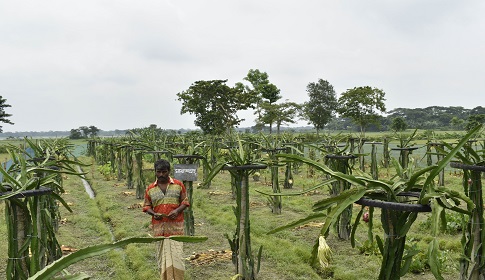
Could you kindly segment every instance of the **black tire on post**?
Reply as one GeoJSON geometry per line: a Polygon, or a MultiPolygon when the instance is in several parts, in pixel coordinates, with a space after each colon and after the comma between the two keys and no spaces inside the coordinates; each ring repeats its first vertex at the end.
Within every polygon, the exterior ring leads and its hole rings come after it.
{"type": "MultiPolygon", "coordinates": [[[[396,211],[419,212],[432,212],[430,205],[402,203],[396,202],[392,202],[365,198],[361,198],[354,203],[361,205],[368,206],[377,207],[383,209],[387,209],[396,211]]],[[[398,194],[398,196],[419,197],[419,193],[408,192],[398,194]]]]}

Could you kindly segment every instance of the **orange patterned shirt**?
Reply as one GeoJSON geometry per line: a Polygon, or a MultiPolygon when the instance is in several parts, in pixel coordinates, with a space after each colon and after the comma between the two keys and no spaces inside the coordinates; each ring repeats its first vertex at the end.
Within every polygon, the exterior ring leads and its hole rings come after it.
{"type": "MultiPolygon", "coordinates": [[[[183,204],[190,206],[188,201],[186,188],[181,181],[170,177],[170,182],[165,193],[160,188],[157,181],[149,185],[145,192],[143,211],[144,212],[151,208],[154,212],[168,215],[173,210],[183,204]]],[[[184,235],[184,215],[182,210],[174,220],[167,217],[157,220],[153,216],[151,221],[153,230],[154,236],[164,236],[166,237],[174,235],[184,235]]]]}

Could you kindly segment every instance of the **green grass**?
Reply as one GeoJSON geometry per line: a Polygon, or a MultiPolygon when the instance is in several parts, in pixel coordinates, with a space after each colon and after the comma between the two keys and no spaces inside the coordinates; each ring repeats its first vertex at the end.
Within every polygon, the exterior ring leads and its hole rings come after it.
{"type": "MultiPolygon", "coordinates": [[[[308,195],[283,197],[282,215],[272,214],[264,195],[259,194],[256,190],[271,192],[269,170],[263,170],[260,182],[250,181],[250,211],[252,247],[254,254],[263,245],[261,270],[257,279],[279,279],[283,280],[308,279],[324,279],[324,275],[332,279],[376,279],[380,269],[380,256],[373,254],[361,254],[358,248],[352,248],[350,242],[339,240],[332,231],[327,241],[335,254],[329,268],[317,272],[308,265],[312,247],[318,236],[320,228],[311,226],[286,230],[271,235],[265,234],[274,228],[307,216],[312,213],[311,208],[314,202],[327,197],[328,191],[325,187],[308,195]]],[[[127,189],[125,183],[114,180],[106,181],[96,168],[83,168],[89,173],[87,177],[96,193],[96,199],[90,199],[86,193],[80,179],[73,176],[67,176],[64,181],[66,193],[61,196],[72,206],[72,214],[62,208],[62,217],[66,221],[59,227],[58,240],[63,245],[79,249],[87,246],[110,242],[128,237],[143,236],[150,234],[150,217],[141,212],[141,208],[132,208],[143,201],[135,198],[135,189],[127,189]]],[[[208,237],[208,241],[201,243],[184,243],[184,257],[213,250],[217,251],[230,249],[225,235],[233,236],[236,226],[232,208],[236,205],[231,193],[229,172],[221,172],[215,179],[209,189],[199,189],[194,187],[193,209],[195,218],[195,234],[208,237]]],[[[121,250],[114,250],[104,256],[87,259],[68,268],[71,273],[84,272],[96,279],[157,279],[158,275],[154,254],[156,244],[132,244],[121,250]]],[[[226,259],[199,266],[186,260],[186,279],[197,279],[226,280],[234,276],[235,270],[231,260],[226,259]]],[[[458,234],[442,234],[439,238],[440,248],[443,252],[444,275],[445,279],[459,279],[458,263],[461,247],[459,240],[462,236],[458,234]]],[[[430,238],[430,231],[426,232],[426,221],[430,214],[419,214],[408,236],[409,244],[425,251],[430,238]]],[[[283,193],[292,193],[307,189],[324,178],[307,178],[303,167],[301,172],[295,175],[293,189],[282,189],[283,193]]],[[[4,217],[4,203],[0,201],[0,252],[6,252],[7,245],[4,217]]],[[[461,178],[460,173],[446,172],[446,186],[461,191],[461,178]]],[[[357,247],[361,246],[367,238],[367,224],[362,222],[357,231],[357,247]]],[[[417,274],[409,273],[401,279],[435,279],[428,269],[417,274]]],[[[4,279],[6,257],[3,253],[0,257],[0,279],[4,279]]],[[[380,232],[380,210],[375,210],[375,223],[376,235],[380,232]]],[[[355,205],[354,213],[360,210],[360,206],[355,205]]],[[[380,176],[386,175],[388,171],[383,169],[380,176]]],[[[280,176],[284,176],[282,168],[280,176]]]]}
{"type": "MultiPolygon", "coordinates": [[[[92,168],[88,168],[84,171],[92,172],[87,177],[96,194],[96,199],[89,199],[85,193],[82,200],[89,200],[90,204],[89,209],[95,213],[94,221],[98,224],[100,231],[104,232],[104,243],[108,243],[129,237],[145,237],[149,232],[149,220],[147,216],[141,212],[141,208],[136,208],[132,206],[141,203],[134,197],[134,190],[128,190],[124,184],[115,180],[109,181],[105,181],[103,176],[92,168]]],[[[129,246],[124,250],[115,250],[110,253],[108,258],[109,272],[108,277],[104,278],[104,270],[101,275],[92,276],[97,279],[147,279],[157,276],[154,259],[149,259],[155,254],[150,252],[150,247],[155,245],[138,244],[129,246]],[[145,264],[140,266],[141,259],[145,264]]],[[[75,196],[81,196],[84,189],[78,182],[75,190],[81,190],[81,193],[75,196]]],[[[63,241],[64,235],[60,235],[59,239],[63,241]]],[[[72,179],[76,181],[80,180],[76,178],[72,179]]],[[[78,205],[80,208],[86,205],[78,205]]],[[[65,236],[69,239],[69,234],[65,236]]],[[[106,256],[101,258],[106,260],[106,256]]],[[[91,244],[100,244],[100,242],[91,244]]]]}
{"type": "MultiPolygon", "coordinates": [[[[252,182],[250,200],[252,205],[250,213],[253,251],[256,251],[259,246],[263,246],[263,259],[262,270],[260,275],[261,279],[319,279],[323,278],[308,266],[310,252],[315,240],[318,236],[319,228],[308,228],[288,230],[271,235],[264,234],[276,227],[306,216],[311,213],[311,207],[314,202],[325,197],[328,193],[326,189],[322,189],[314,195],[290,197],[284,197],[282,215],[272,215],[270,208],[265,204],[266,198],[254,191],[255,189],[269,191],[270,187],[265,184],[265,179],[260,182],[252,182]]],[[[357,248],[352,248],[349,241],[340,241],[332,233],[327,241],[335,253],[333,261],[327,272],[321,272],[321,275],[333,273],[333,279],[375,279],[379,273],[380,263],[380,257],[376,255],[366,255],[360,254],[357,248]]],[[[235,229],[234,219],[232,213],[228,214],[227,206],[231,206],[236,203],[231,201],[228,174],[219,174],[210,190],[196,190],[194,210],[196,219],[202,217],[220,225],[210,224],[217,232],[221,225],[227,233],[232,234],[230,222],[235,229]],[[209,195],[210,191],[225,193],[227,195],[209,195]]],[[[454,244],[442,247],[443,250],[448,250],[448,258],[443,273],[446,279],[452,279],[458,277],[457,263],[460,247],[456,251],[456,241],[461,235],[450,236],[444,235],[439,238],[445,244],[454,244]]],[[[308,187],[320,179],[312,178],[308,179],[303,175],[296,175],[294,188],[290,190],[283,189],[283,192],[296,192],[308,187]]],[[[429,234],[423,235],[417,227],[416,230],[412,230],[408,237],[424,249],[429,241],[429,234]]],[[[426,270],[417,274],[408,273],[403,279],[434,279],[433,275],[426,270]]],[[[357,231],[358,246],[367,239],[367,231],[364,223],[357,231]]],[[[211,268],[191,267],[188,272],[196,275],[211,268]]],[[[429,214],[421,214],[413,227],[425,222],[429,214]]],[[[375,228],[380,229],[379,210],[376,210],[375,228]]],[[[210,235],[209,240],[217,239],[221,240],[222,231],[219,236],[210,235]]],[[[355,206],[354,212],[360,211],[360,206],[355,206]]],[[[268,176],[268,172],[262,172],[262,176],[268,176]]],[[[228,279],[222,277],[210,279],[228,279]]],[[[200,233],[196,228],[196,234],[200,233]]],[[[208,244],[200,244],[201,247],[208,244]]],[[[457,186],[462,185],[459,181],[457,186]]]]}

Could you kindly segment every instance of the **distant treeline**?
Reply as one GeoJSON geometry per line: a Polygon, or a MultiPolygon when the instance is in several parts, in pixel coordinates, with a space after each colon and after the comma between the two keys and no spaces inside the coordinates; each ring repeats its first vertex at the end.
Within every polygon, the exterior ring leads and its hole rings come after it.
{"type": "MultiPolygon", "coordinates": [[[[40,138],[60,138],[69,137],[71,133],[70,131],[39,131],[41,132],[33,131],[26,131],[22,132],[8,132],[0,133],[0,138],[21,138],[25,137],[40,138]]],[[[127,130],[117,130],[113,131],[100,131],[97,136],[115,136],[124,135],[127,130]]]]}
{"type": "MultiPolygon", "coordinates": [[[[391,130],[390,127],[394,118],[402,118],[405,122],[408,129],[443,130],[441,131],[452,130],[464,130],[471,116],[481,115],[485,115],[485,108],[480,106],[471,109],[467,109],[462,107],[452,107],[430,106],[432,107],[410,109],[406,108],[398,108],[387,112],[387,116],[383,116],[380,120],[379,125],[373,125],[367,128],[367,131],[386,131],[391,130]]],[[[357,130],[358,128],[350,119],[340,118],[336,118],[328,124],[326,128],[330,130],[357,130]]]]}
{"type": "MultiPolygon", "coordinates": [[[[34,131],[25,131],[23,132],[8,132],[0,133],[0,139],[17,138],[31,137],[34,138],[62,138],[71,136],[71,131],[42,131],[38,132],[34,131]]],[[[97,136],[102,137],[124,136],[130,130],[109,130],[105,131],[101,129],[97,134],[97,136]]],[[[181,129],[176,131],[179,133],[184,133],[191,130],[185,129],[181,129]]]]}
{"type": "MultiPolygon", "coordinates": [[[[432,107],[410,109],[406,108],[398,108],[387,112],[387,116],[382,116],[379,125],[371,125],[365,131],[389,131],[394,118],[402,118],[405,122],[408,129],[443,130],[441,131],[458,130],[464,130],[471,116],[475,116],[480,115],[485,116],[485,107],[479,106],[472,109],[468,109],[458,106],[445,107],[439,106],[430,106],[432,107]]],[[[43,132],[29,131],[27,132],[8,132],[0,133],[0,138],[47,137],[51,138],[60,137],[69,137],[72,131],[53,131],[43,132]]],[[[326,129],[340,131],[344,130],[349,131],[358,131],[358,128],[350,119],[335,117],[326,127],[326,129]]],[[[129,130],[112,130],[108,131],[100,130],[97,135],[101,137],[120,136],[126,135],[129,130]]],[[[313,128],[306,126],[302,127],[282,128],[282,130],[302,131],[307,131],[313,128]]],[[[250,128],[238,128],[239,131],[254,132],[256,128],[252,127],[250,128]]],[[[190,131],[190,129],[180,129],[175,132],[180,134],[190,131]]]]}

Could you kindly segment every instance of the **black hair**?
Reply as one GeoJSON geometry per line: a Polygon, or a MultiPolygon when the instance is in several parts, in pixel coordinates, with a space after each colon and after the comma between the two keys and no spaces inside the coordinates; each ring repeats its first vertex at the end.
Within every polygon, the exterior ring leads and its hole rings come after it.
{"type": "Polygon", "coordinates": [[[155,161],[154,166],[155,170],[162,170],[166,169],[170,171],[171,169],[170,162],[164,159],[160,159],[160,160],[155,161]]]}

